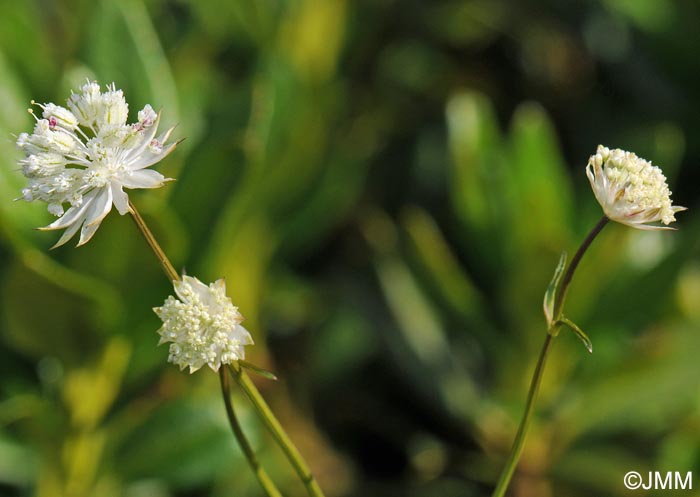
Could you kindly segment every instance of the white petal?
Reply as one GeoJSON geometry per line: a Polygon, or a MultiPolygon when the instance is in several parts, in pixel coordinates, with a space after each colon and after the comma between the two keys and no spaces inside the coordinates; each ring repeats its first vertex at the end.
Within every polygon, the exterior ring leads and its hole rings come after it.
{"type": "Polygon", "coordinates": [[[235,331],[239,336],[240,340],[243,345],[249,345],[254,344],[254,342],[251,335],[246,328],[239,324],[235,327],[235,331]]]}
{"type": "Polygon", "coordinates": [[[152,170],[137,170],[128,175],[124,175],[120,180],[122,185],[127,188],[156,188],[162,186],[166,180],[164,176],[156,171],[152,170]]]}
{"type": "Polygon", "coordinates": [[[64,244],[73,237],[80,227],[82,223],[82,220],[72,224],[61,236],[57,243],[52,246],[51,249],[54,249],[64,244]]]}
{"type": "Polygon", "coordinates": [[[129,201],[128,196],[123,190],[122,186],[116,183],[112,183],[111,188],[112,198],[114,205],[117,209],[120,214],[124,215],[132,211],[129,206],[129,201]]]}
{"type": "Polygon", "coordinates": [[[89,241],[92,237],[99,227],[99,223],[91,225],[85,223],[82,228],[80,237],[79,242],[77,245],[78,247],[83,245],[89,241]]]}
{"type": "Polygon", "coordinates": [[[148,128],[148,132],[143,135],[141,144],[136,148],[131,150],[129,154],[125,158],[125,162],[128,163],[135,158],[141,156],[146,149],[149,145],[151,141],[155,136],[160,119],[160,111],[157,116],[152,125],[148,128]]]}
{"type": "Polygon", "coordinates": [[[91,192],[84,196],[82,204],[79,206],[70,207],[62,217],[45,227],[39,228],[41,230],[53,230],[66,228],[75,223],[82,224],[82,222],[85,218],[85,214],[92,204],[95,198],[96,194],[95,192],[91,192]]]}
{"type": "Polygon", "coordinates": [[[112,206],[112,195],[110,187],[105,187],[101,189],[99,194],[95,200],[91,209],[86,217],[86,226],[92,227],[93,226],[97,227],[111,210],[112,206]]]}
{"type": "Polygon", "coordinates": [[[145,152],[139,156],[135,158],[133,162],[126,164],[132,170],[138,170],[143,169],[152,165],[159,162],[170,154],[180,142],[177,142],[170,145],[159,154],[154,154],[145,152]]]}

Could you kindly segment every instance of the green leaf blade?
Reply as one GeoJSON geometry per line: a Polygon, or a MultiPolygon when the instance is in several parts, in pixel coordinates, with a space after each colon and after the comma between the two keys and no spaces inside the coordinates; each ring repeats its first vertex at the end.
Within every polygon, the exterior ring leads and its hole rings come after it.
{"type": "Polygon", "coordinates": [[[544,295],[543,307],[548,329],[552,329],[552,324],[555,320],[554,311],[554,305],[559,285],[565,269],[567,260],[567,252],[563,251],[560,257],[552,279],[544,295]]]}

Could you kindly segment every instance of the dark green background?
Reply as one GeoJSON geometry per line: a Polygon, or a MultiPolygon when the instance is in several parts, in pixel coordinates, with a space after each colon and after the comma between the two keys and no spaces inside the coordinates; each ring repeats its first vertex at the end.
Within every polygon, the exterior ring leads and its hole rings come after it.
{"type": "MultiPolygon", "coordinates": [[[[562,250],[572,252],[601,215],[583,170],[598,143],[631,150],[663,167],[678,203],[691,209],[679,215],[678,232],[644,232],[617,225],[608,226],[584,259],[570,292],[566,313],[591,336],[595,353],[590,356],[571,333],[562,333],[551,355],[535,419],[511,493],[519,497],[626,496],[621,477],[629,470],[700,471],[700,287],[698,191],[700,68],[700,4],[694,1],[644,0],[566,1],[445,0],[27,1],[0,1],[0,221],[0,495],[50,497],[255,497],[262,494],[229,433],[215,374],[205,369],[191,376],[166,363],[167,347],[156,347],[159,321],[152,311],[172,290],[130,219],[111,213],[88,246],[47,251],[59,234],[32,230],[51,222],[44,205],[13,202],[23,186],[12,136],[32,129],[29,100],[60,103],[88,77],[123,88],[133,114],[147,103],[163,110],[163,125],[179,124],[175,136],[188,138],[157,169],[178,180],[157,191],[134,191],[131,196],[177,266],[207,282],[223,276],[256,341],[247,359],[279,374],[279,383],[260,379],[258,385],[310,463],[328,497],[464,497],[489,495],[514,435],[537,352],[545,332],[541,298],[562,250]]],[[[236,393],[236,405],[267,469],[289,497],[305,493],[244,399],[236,393]]]]}

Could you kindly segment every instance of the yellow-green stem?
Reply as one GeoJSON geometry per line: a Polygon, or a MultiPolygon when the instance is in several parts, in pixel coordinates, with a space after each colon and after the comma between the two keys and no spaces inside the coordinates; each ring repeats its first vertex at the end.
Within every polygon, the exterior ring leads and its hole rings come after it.
{"type": "Polygon", "coordinates": [[[245,393],[260,415],[263,421],[274,438],[285,454],[287,458],[303,483],[308,493],[312,497],[324,497],[323,493],[303,458],[278,421],[257,388],[247,375],[242,369],[240,365],[234,363],[231,366],[231,371],[235,380],[245,393]]]}
{"type": "Polygon", "coordinates": [[[266,472],[261,466],[253,449],[246,437],[241,427],[235,414],[231,400],[229,378],[225,368],[221,367],[219,373],[222,393],[229,422],[235,437],[238,441],[241,448],[253,472],[266,493],[270,497],[281,497],[283,496],[271,480],[266,472]]]}
{"type": "MultiPolygon", "coordinates": [[[[549,351],[554,337],[556,336],[548,331],[538,359],[529,389],[524,412],[512,447],[507,461],[491,497],[503,497],[507,490],[523,450],[526,437],[533,414],[535,404],[539,391],[549,351]]],[[[610,220],[604,215],[583,241],[569,264],[556,294],[553,309],[554,320],[560,319],[568,288],[580,261],[594,239],[599,234],[610,220]]]]}
{"type": "MultiPolygon", "coordinates": [[[[272,482],[267,474],[260,465],[250,444],[244,434],[238,422],[230,400],[230,389],[228,379],[224,368],[221,368],[219,377],[227,415],[234,435],[243,451],[253,471],[261,485],[269,497],[283,497],[279,491],[272,482]]],[[[162,249],[149,228],[130,199],[129,204],[132,218],[159,261],[167,277],[173,282],[181,280],[180,276],[162,249]]]]}
{"type": "Polygon", "coordinates": [[[132,218],[157,258],[168,278],[172,281],[180,281],[180,276],[160,246],[145,222],[132,202],[129,199],[129,206],[132,218]]]}

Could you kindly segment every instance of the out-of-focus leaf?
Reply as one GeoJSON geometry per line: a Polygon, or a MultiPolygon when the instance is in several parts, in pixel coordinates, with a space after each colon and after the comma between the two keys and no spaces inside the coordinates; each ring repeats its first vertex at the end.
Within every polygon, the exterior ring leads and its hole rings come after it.
{"type": "Polygon", "coordinates": [[[497,208],[498,202],[508,202],[503,197],[503,191],[498,186],[498,177],[501,166],[499,157],[502,145],[497,122],[489,100],[482,95],[475,93],[460,93],[449,99],[447,107],[447,119],[449,135],[449,143],[453,160],[453,180],[451,184],[451,197],[458,214],[470,229],[481,231],[498,226],[503,220],[498,214],[497,208]]]}
{"type": "MultiPolygon", "coordinates": [[[[31,1],[18,3],[8,2],[1,3],[3,14],[0,18],[0,46],[15,66],[30,77],[34,87],[38,86],[44,90],[49,90],[58,71],[54,51],[55,43],[51,36],[56,34],[54,25],[48,31],[37,15],[36,3],[31,1]]],[[[48,14],[55,5],[51,4],[44,13],[48,14]]],[[[0,70],[0,78],[7,74],[0,70]]]]}
{"type": "Polygon", "coordinates": [[[179,103],[177,89],[169,63],[166,57],[151,19],[142,0],[120,0],[114,2],[123,18],[127,29],[133,40],[133,44],[139,57],[143,71],[146,75],[150,88],[150,94],[157,99],[155,105],[167,109],[168,119],[176,123],[179,119],[179,103]]]}
{"type": "Polygon", "coordinates": [[[66,376],[63,392],[64,400],[71,414],[72,424],[81,429],[94,429],[105,415],[117,396],[121,385],[122,377],[130,355],[130,345],[119,337],[114,337],[108,343],[98,363],[94,366],[68,372],[66,376]]]}
{"type": "MultiPolygon", "coordinates": [[[[513,209],[516,217],[513,226],[518,243],[527,251],[538,250],[543,247],[560,246],[568,240],[568,233],[571,222],[573,195],[566,167],[559,151],[557,140],[553,127],[543,108],[536,103],[524,103],[517,108],[513,117],[510,138],[512,154],[509,164],[509,170],[517,194],[517,209],[513,209]]],[[[583,173],[584,163],[579,170],[583,173]]]]}
{"type": "MultiPolygon", "coordinates": [[[[159,478],[179,487],[186,487],[211,481],[214,475],[228,468],[244,468],[246,464],[240,452],[236,448],[218,395],[205,400],[186,398],[164,405],[150,415],[146,422],[118,443],[117,451],[123,464],[119,471],[129,479],[159,478]]],[[[254,424],[249,423],[250,413],[242,408],[245,404],[235,404],[237,415],[244,426],[244,430],[254,446],[258,445],[254,424]]]]}
{"type": "Polygon", "coordinates": [[[619,15],[626,17],[640,28],[650,31],[661,32],[671,26],[673,26],[676,19],[677,11],[674,3],[667,0],[651,0],[643,2],[638,2],[634,0],[606,0],[603,4],[611,11],[619,15]]]}
{"type": "Polygon", "coordinates": [[[479,260],[484,272],[497,273],[496,268],[508,270],[506,260],[513,249],[512,236],[510,236],[514,193],[514,180],[508,177],[504,151],[496,116],[489,100],[479,93],[463,92],[451,97],[447,105],[447,117],[449,145],[452,156],[452,176],[449,184],[451,201],[457,216],[463,224],[465,243],[467,249],[475,259],[479,260]]]}
{"type": "Polygon", "coordinates": [[[395,255],[396,228],[382,212],[369,213],[364,226],[365,235],[377,252],[376,269],[384,295],[398,325],[399,336],[396,344],[391,347],[396,359],[414,376],[413,383],[424,390],[425,394],[432,397],[436,388],[440,390],[441,400],[452,413],[469,419],[474,418],[479,407],[477,390],[468,372],[461,367],[452,354],[444,329],[433,307],[428,301],[405,264],[395,255]],[[426,375],[424,371],[431,371],[431,375],[426,375]],[[422,367],[416,368],[416,361],[422,367]]]}
{"type": "Polygon", "coordinates": [[[322,81],[326,79],[332,74],[337,62],[346,23],[346,0],[304,0],[291,4],[280,29],[279,49],[293,62],[298,72],[306,79],[313,81],[322,81]]]}
{"type": "Polygon", "coordinates": [[[90,495],[96,479],[106,440],[106,435],[102,430],[91,431],[79,431],[75,434],[69,435],[62,449],[61,462],[64,469],[64,487],[63,494],[90,495]]]}
{"type": "Polygon", "coordinates": [[[473,47],[481,47],[490,43],[496,38],[502,29],[506,12],[504,3],[499,0],[472,0],[466,1],[451,0],[428,4],[427,15],[428,26],[434,34],[456,45],[461,45],[473,47]]]}
{"type": "Polygon", "coordinates": [[[600,381],[587,380],[581,387],[575,408],[567,407],[565,418],[559,420],[563,439],[576,438],[588,433],[606,433],[620,428],[650,430],[666,425],[681,411],[695,404],[694,392],[700,383],[700,371],[695,352],[700,344],[698,334],[685,327],[681,327],[663,332],[659,330],[652,331],[644,338],[647,343],[629,343],[629,351],[625,360],[618,364],[613,371],[600,372],[600,381]]]}
{"type": "Polygon", "coordinates": [[[432,94],[440,84],[437,76],[451,62],[438,51],[416,40],[408,40],[385,48],[382,54],[380,70],[380,74],[387,82],[387,86],[397,86],[419,94],[432,94]]]}
{"type": "Polygon", "coordinates": [[[203,271],[204,274],[212,274],[227,279],[227,293],[236,303],[247,320],[247,325],[254,336],[261,330],[260,323],[260,300],[265,282],[265,274],[268,262],[277,243],[264,218],[251,216],[241,225],[228,225],[221,223],[219,232],[215,242],[211,247],[211,253],[207,259],[207,264],[203,271]]]}
{"type": "MultiPolygon", "coordinates": [[[[595,318],[597,323],[622,321],[626,329],[634,329],[644,326],[655,319],[668,308],[673,289],[676,284],[676,279],[684,264],[690,254],[677,249],[668,253],[665,259],[650,270],[634,271],[629,270],[622,272],[619,267],[615,278],[601,291],[588,302],[595,311],[595,318]]],[[[627,229],[617,225],[616,229],[627,229]]],[[[601,257],[608,257],[606,253],[601,257]]]]}
{"type": "Polygon", "coordinates": [[[607,444],[600,444],[592,447],[588,446],[573,450],[555,460],[553,466],[553,473],[558,479],[578,485],[587,493],[579,493],[575,495],[591,495],[595,494],[614,495],[626,495],[610,489],[620,489],[622,493],[624,475],[631,470],[637,471],[644,475],[649,470],[648,463],[635,452],[623,450],[618,446],[607,444]],[[592,479],[590,475],[596,475],[592,479]]]}
{"type": "Polygon", "coordinates": [[[451,248],[433,219],[426,211],[415,206],[410,206],[404,211],[403,222],[421,263],[425,266],[436,287],[446,298],[454,308],[465,315],[474,317],[480,314],[484,304],[483,297],[470,277],[461,266],[451,248]]]}
{"type": "Polygon", "coordinates": [[[28,447],[19,444],[0,433],[0,482],[7,485],[15,485],[25,487],[30,486],[33,482],[36,475],[37,467],[36,457],[28,447]]]}
{"type": "MultiPolygon", "coordinates": [[[[38,204],[28,205],[25,201],[17,202],[10,201],[22,196],[21,191],[27,182],[21,173],[21,168],[15,161],[21,157],[21,153],[14,148],[14,137],[23,132],[31,132],[34,124],[27,111],[30,102],[22,88],[21,82],[0,48],[0,107],[3,111],[0,115],[0,169],[0,196],[3,200],[0,204],[0,214],[4,225],[9,224],[13,226],[29,229],[47,224],[48,215],[44,211],[43,207],[38,204]]],[[[15,239],[16,235],[7,232],[6,236],[15,239]]]]}
{"type": "Polygon", "coordinates": [[[371,325],[363,320],[351,307],[347,309],[337,309],[324,325],[318,332],[318,338],[315,342],[314,353],[314,369],[321,387],[346,377],[350,372],[358,370],[376,353],[379,346],[379,338],[371,325]]]}
{"type": "Polygon", "coordinates": [[[7,322],[4,328],[4,340],[22,353],[37,359],[46,356],[55,356],[64,361],[80,363],[86,354],[90,354],[99,344],[100,336],[94,333],[91,324],[96,317],[91,305],[93,301],[77,299],[76,294],[66,292],[16,263],[5,277],[2,290],[2,303],[7,322]],[[41,308],[28,304],[32,302],[40,303],[41,308]]]}

